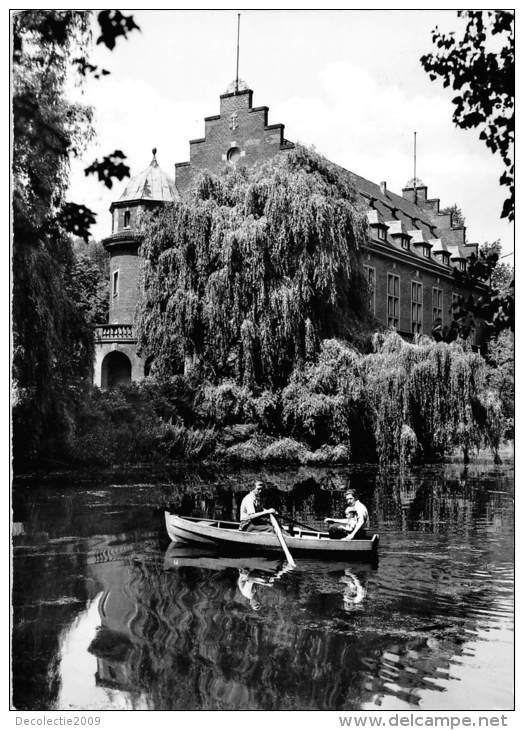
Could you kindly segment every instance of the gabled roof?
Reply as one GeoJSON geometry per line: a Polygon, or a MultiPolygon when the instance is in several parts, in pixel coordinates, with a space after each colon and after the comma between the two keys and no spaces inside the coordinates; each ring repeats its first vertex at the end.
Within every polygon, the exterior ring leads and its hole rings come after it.
{"type": "Polygon", "coordinates": [[[179,199],[179,195],[175,186],[175,182],[160,168],[156,159],[156,147],[153,151],[153,158],[149,166],[139,174],[129,180],[122,194],[117,202],[134,201],[171,202],[179,199]]]}

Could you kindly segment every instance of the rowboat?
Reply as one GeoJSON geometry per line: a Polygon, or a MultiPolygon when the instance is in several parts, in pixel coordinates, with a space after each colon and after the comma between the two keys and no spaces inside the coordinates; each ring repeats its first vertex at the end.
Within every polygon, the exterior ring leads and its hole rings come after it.
{"type": "MultiPolygon", "coordinates": [[[[272,532],[251,532],[239,531],[239,522],[173,515],[166,511],[165,515],[166,529],[171,540],[211,547],[224,553],[255,552],[281,554],[282,548],[277,536],[272,532]]],[[[370,539],[338,540],[329,538],[328,532],[305,529],[295,529],[291,535],[284,530],[285,541],[293,556],[309,556],[316,555],[330,559],[351,560],[372,560],[376,559],[380,537],[375,533],[370,539]]]]}
{"type": "MultiPolygon", "coordinates": [[[[218,572],[233,569],[249,571],[250,573],[272,575],[282,570],[286,562],[283,554],[271,553],[264,554],[256,551],[229,554],[222,551],[218,552],[211,546],[200,546],[194,543],[185,543],[177,541],[170,543],[164,556],[164,570],[169,571],[189,567],[218,572]]],[[[348,568],[348,561],[342,555],[342,559],[318,557],[314,554],[307,554],[299,561],[296,572],[320,575],[324,577],[328,574],[342,574],[348,568]]],[[[357,570],[359,574],[366,573],[372,569],[369,559],[351,561],[351,570],[357,570]]]]}

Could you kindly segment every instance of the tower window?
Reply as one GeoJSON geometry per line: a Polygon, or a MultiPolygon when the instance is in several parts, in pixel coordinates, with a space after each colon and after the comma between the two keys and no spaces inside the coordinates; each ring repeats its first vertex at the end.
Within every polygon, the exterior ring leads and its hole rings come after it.
{"type": "Polygon", "coordinates": [[[124,228],[129,228],[130,226],[130,211],[128,210],[126,210],[124,214],[124,228]]]}
{"type": "Polygon", "coordinates": [[[112,293],[113,297],[117,297],[119,292],[119,271],[117,270],[113,272],[112,279],[112,293]]]}

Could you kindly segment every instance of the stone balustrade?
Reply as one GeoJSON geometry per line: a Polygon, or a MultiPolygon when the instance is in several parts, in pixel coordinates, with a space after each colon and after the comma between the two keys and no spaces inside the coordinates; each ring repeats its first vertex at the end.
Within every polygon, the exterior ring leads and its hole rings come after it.
{"type": "Polygon", "coordinates": [[[136,341],[136,337],[133,330],[133,326],[130,324],[106,324],[95,327],[95,339],[97,342],[136,341]]]}

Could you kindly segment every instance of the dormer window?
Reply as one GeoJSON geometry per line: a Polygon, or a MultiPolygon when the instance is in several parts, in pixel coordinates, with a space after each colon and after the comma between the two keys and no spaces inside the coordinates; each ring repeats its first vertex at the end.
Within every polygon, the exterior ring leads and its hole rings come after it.
{"type": "Polygon", "coordinates": [[[423,255],[424,257],[429,258],[430,258],[430,251],[429,247],[425,246],[422,247],[423,255]]]}
{"type": "Polygon", "coordinates": [[[401,236],[401,245],[402,249],[406,250],[410,250],[410,244],[409,239],[405,236],[401,236]]]}
{"type": "Polygon", "coordinates": [[[457,267],[459,271],[464,272],[466,269],[466,262],[463,260],[459,260],[457,263],[457,267]]]}
{"type": "Polygon", "coordinates": [[[124,228],[129,228],[130,226],[130,211],[128,210],[126,210],[124,214],[124,222],[123,224],[124,228]]]}
{"type": "Polygon", "coordinates": [[[386,240],[386,231],[384,227],[378,227],[377,230],[377,236],[379,240],[386,240]]]}

